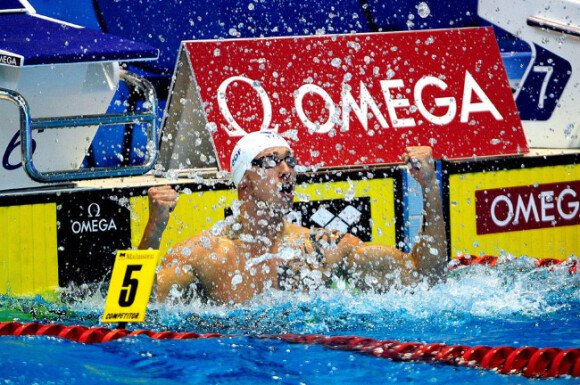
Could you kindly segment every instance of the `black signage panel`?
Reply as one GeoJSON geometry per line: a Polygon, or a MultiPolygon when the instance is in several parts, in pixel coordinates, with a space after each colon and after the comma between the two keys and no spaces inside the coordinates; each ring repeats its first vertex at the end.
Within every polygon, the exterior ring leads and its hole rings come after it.
{"type": "Polygon", "coordinates": [[[13,66],[19,67],[22,66],[22,58],[23,57],[4,54],[0,54],[0,64],[4,65],[13,66]]]}
{"type": "Polygon", "coordinates": [[[63,195],[63,199],[57,207],[58,233],[59,284],[62,288],[70,283],[79,284],[107,280],[109,279],[117,250],[130,248],[130,212],[128,208],[128,199],[111,193],[107,194],[99,193],[79,193],[63,195]]]}

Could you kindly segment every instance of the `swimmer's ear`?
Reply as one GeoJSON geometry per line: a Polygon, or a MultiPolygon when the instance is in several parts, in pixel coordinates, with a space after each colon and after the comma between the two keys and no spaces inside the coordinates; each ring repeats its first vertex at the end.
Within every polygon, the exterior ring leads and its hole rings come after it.
{"type": "Polygon", "coordinates": [[[249,198],[250,192],[249,184],[247,180],[244,180],[239,183],[237,188],[238,198],[239,199],[243,201],[249,198]]]}

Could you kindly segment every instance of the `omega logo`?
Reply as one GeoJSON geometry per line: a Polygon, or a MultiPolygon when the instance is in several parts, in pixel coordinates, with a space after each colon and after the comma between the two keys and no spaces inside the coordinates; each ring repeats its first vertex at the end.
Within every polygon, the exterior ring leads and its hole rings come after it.
{"type": "Polygon", "coordinates": [[[579,209],[579,202],[573,199],[564,205],[563,201],[567,197],[577,198],[576,192],[569,188],[561,190],[556,198],[554,191],[541,191],[538,195],[537,199],[533,194],[530,194],[527,204],[522,196],[518,194],[516,198],[512,199],[506,195],[499,195],[492,201],[491,208],[491,218],[496,225],[502,227],[512,223],[519,223],[522,219],[527,223],[532,220],[536,222],[550,222],[555,220],[557,215],[563,220],[572,220],[577,216],[579,209]],[[498,214],[498,206],[503,203],[508,210],[503,209],[508,213],[502,216],[498,214]]]}
{"type": "Polygon", "coordinates": [[[516,231],[574,225],[580,224],[580,202],[579,197],[580,181],[565,182],[514,187],[476,191],[476,210],[477,234],[483,234],[516,231]]]}
{"type": "MultiPolygon", "coordinates": [[[[414,84],[411,98],[405,98],[401,92],[407,87],[402,79],[384,79],[379,82],[384,99],[385,112],[370,94],[368,85],[361,81],[359,100],[355,99],[348,84],[342,83],[340,102],[336,103],[325,89],[315,84],[303,84],[294,93],[294,108],[299,119],[309,131],[320,134],[329,133],[336,125],[340,126],[342,131],[349,131],[351,111],[356,116],[365,131],[368,131],[369,108],[382,128],[389,128],[388,117],[392,127],[416,127],[422,118],[435,125],[444,126],[454,122],[467,123],[473,113],[490,113],[496,121],[505,119],[468,70],[463,75],[463,88],[458,95],[450,94],[444,97],[434,98],[434,105],[445,108],[447,112],[436,115],[425,105],[424,90],[431,87],[446,91],[449,85],[443,80],[433,75],[423,76],[414,84]],[[323,122],[314,122],[307,116],[304,99],[308,94],[323,99],[328,116],[322,118],[323,122]],[[411,108],[417,111],[416,118],[401,118],[397,109],[411,108]],[[457,96],[461,97],[461,104],[458,106],[457,96]],[[472,97],[474,93],[479,101],[472,97]],[[397,96],[392,95],[399,92],[397,96]]],[[[217,97],[219,110],[229,125],[223,127],[229,136],[244,136],[246,132],[235,119],[228,106],[226,95],[229,86],[237,81],[249,84],[258,96],[263,108],[262,131],[269,128],[273,118],[272,104],[268,94],[260,82],[243,76],[235,76],[225,79],[218,88],[217,97]]]]}
{"type": "Polygon", "coordinates": [[[109,220],[104,218],[100,218],[101,213],[101,209],[98,203],[93,202],[88,206],[87,210],[88,218],[94,218],[84,221],[76,221],[72,222],[71,230],[72,230],[74,234],[89,233],[102,232],[114,230],[117,230],[117,226],[112,218],[109,220]]]}
{"type": "Polygon", "coordinates": [[[88,210],[88,216],[89,218],[96,217],[100,217],[100,206],[96,203],[91,203],[88,207],[87,212],[88,210]]]}

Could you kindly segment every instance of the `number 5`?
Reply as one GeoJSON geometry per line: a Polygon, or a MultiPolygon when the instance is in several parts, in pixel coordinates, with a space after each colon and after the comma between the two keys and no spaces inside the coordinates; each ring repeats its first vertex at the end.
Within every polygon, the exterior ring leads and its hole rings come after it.
{"type": "Polygon", "coordinates": [[[119,300],[119,305],[122,307],[126,307],[130,306],[134,303],[136,295],[138,284],[139,283],[137,279],[130,277],[134,271],[140,271],[143,265],[128,265],[126,271],[123,281],[123,288],[129,287],[129,290],[125,289],[121,290],[119,300]]]}

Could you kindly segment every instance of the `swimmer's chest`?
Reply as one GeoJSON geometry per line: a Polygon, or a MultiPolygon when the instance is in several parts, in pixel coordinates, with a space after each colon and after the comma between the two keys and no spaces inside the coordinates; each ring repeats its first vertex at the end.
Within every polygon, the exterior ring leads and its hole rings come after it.
{"type": "Polygon", "coordinates": [[[323,273],[328,273],[328,262],[325,254],[321,251],[320,247],[307,236],[300,234],[293,237],[287,237],[284,241],[274,245],[268,249],[254,247],[240,241],[231,241],[227,261],[223,260],[221,272],[212,286],[213,297],[234,297],[241,301],[246,300],[271,288],[282,290],[300,286],[299,282],[303,276],[312,276],[307,273],[317,270],[323,273]]]}

